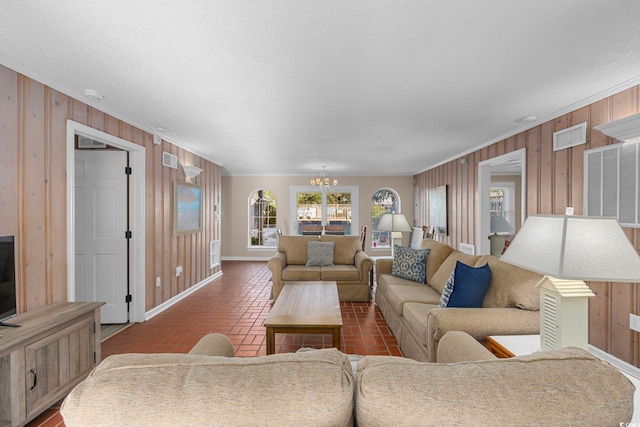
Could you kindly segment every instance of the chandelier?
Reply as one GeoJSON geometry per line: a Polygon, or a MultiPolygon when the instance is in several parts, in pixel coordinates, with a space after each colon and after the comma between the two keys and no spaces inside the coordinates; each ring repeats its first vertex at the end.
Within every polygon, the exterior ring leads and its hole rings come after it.
{"type": "Polygon", "coordinates": [[[334,178],[332,182],[328,175],[327,177],[325,172],[326,166],[322,166],[322,173],[317,178],[312,178],[310,182],[313,187],[325,192],[329,191],[333,191],[338,184],[338,180],[334,178]]]}

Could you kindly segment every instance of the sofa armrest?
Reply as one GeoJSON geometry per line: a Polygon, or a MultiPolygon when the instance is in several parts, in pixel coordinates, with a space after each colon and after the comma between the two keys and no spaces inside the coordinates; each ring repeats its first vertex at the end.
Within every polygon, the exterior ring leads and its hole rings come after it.
{"type": "Polygon", "coordinates": [[[539,334],[539,311],[532,311],[515,308],[433,308],[428,315],[428,333],[438,340],[444,336],[448,331],[462,331],[466,332],[480,342],[486,341],[486,335],[512,335],[539,334]]]}
{"type": "Polygon", "coordinates": [[[484,346],[470,335],[465,332],[459,331],[449,331],[441,338],[438,344],[437,355],[437,363],[453,363],[470,361],[489,360],[496,359],[496,356],[492,353],[484,346]]]}
{"type": "Polygon", "coordinates": [[[488,335],[516,335],[539,334],[539,311],[532,311],[515,308],[435,308],[430,310],[427,319],[427,344],[429,355],[429,360],[435,362],[437,358],[438,341],[449,331],[464,331],[481,343],[485,343],[488,335]]]}
{"type": "Polygon", "coordinates": [[[282,277],[282,271],[287,265],[287,258],[285,253],[281,251],[278,251],[270,258],[267,264],[268,268],[272,274],[272,286],[270,299],[276,300],[283,286],[282,277]]]}
{"type": "Polygon", "coordinates": [[[379,276],[382,274],[390,274],[392,270],[393,262],[393,257],[380,257],[376,259],[376,283],[379,283],[379,276]]]}
{"type": "Polygon", "coordinates": [[[278,251],[269,259],[268,263],[268,267],[271,272],[274,273],[283,269],[287,266],[287,260],[286,255],[283,251],[278,251]]]}
{"type": "Polygon", "coordinates": [[[198,341],[194,347],[187,354],[209,356],[215,356],[234,357],[235,353],[233,345],[230,339],[226,335],[216,333],[206,335],[198,341]]]}
{"type": "Polygon", "coordinates": [[[355,252],[354,264],[360,273],[361,279],[363,279],[368,276],[369,272],[373,269],[373,261],[366,253],[362,251],[355,252]]]}

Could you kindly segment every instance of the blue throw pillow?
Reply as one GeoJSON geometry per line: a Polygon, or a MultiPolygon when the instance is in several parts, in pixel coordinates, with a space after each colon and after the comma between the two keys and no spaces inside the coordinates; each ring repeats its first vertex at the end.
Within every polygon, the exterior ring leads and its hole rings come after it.
{"type": "Polygon", "coordinates": [[[394,247],[394,257],[393,259],[391,275],[401,278],[424,284],[426,281],[426,260],[430,250],[428,249],[415,249],[408,247],[403,247],[396,245],[394,247]]]}
{"type": "Polygon", "coordinates": [[[491,271],[488,264],[477,268],[471,267],[457,260],[456,265],[442,293],[440,303],[440,307],[453,307],[476,308],[481,308],[485,294],[488,290],[491,280],[491,271]]]}

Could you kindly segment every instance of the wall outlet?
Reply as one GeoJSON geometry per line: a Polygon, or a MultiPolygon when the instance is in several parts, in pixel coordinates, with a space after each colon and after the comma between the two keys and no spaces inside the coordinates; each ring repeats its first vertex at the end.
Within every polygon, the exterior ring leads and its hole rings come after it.
{"type": "Polygon", "coordinates": [[[161,277],[156,277],[156,287],[161,287],[161,277]]]}
{"type": "Polygon", "coordinates": [[[182,266],[178,266],[176,269],[176,277],[179,277],[183,271],[183,267],[182,266]]]}
{"type": "Polygon", "coordinates": [[[635,331],[640,332],[640,316],[634,314],[630,314],[630,329],[634,330],[635,331]]]}

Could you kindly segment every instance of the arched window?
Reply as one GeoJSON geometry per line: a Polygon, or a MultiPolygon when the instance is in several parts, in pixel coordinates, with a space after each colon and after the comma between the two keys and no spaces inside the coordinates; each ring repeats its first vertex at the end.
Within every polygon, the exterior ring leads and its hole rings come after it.
{"type": "Polygon", "coordinates": [[[386,231],[378,231],[377,227],[381,217],[383,214],[400,212],[400,198],[397,192],[391,189],[385,188],[377,191],[372,195],[371,210],[372,238],[372,247],[377,247],[390,248],[391,244],[390,233],[386,231]]]}
{"type": "Polygon", "coordinates": [[[249,233],[250,239],[249,246],[254,247],[260,247],[269,246],[273,247],[277,246],[276,209],[276,197],[270,190],[264,189],[259,189],[252,193],[249,200],[249,233]]]}

